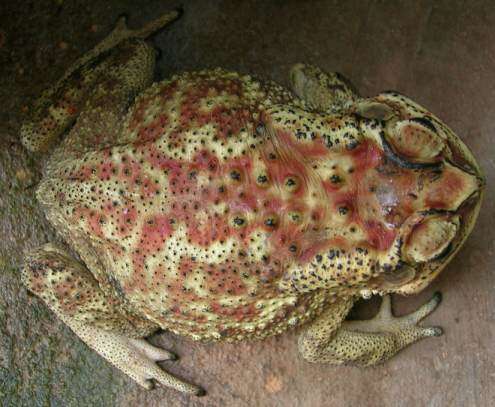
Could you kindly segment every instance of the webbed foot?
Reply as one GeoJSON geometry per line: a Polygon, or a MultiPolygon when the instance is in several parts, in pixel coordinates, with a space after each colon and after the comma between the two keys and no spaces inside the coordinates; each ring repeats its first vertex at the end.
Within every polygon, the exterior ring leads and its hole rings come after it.
{"type": "Polygon", "coordinates": [[[172,360],[177,360],[176,355],[166,350],[154,346],[143,339],[138,339],[130,338],[114,333],[87,326],[83,327],[68,323],[68,324],[80,338],[116,367],[134,380],[144,388],[149,390],[153,388],[155,382],[161,385],[172,388],[179,391],[200,396],[206,394],[202,388],[184,381],[167,372],[159,367],[156,362],[172,360]]]}
{"type": "Polygon", "coordinates": [[[384,295],[379,311],[375,317],[369,320],[359,321],[347,321],[343,323],[343,328],[351,331],[377,333],[386,333],[388,332],[395,333],[406,345],[424,337],[439,336],[444,332],[441,327],[424,327],[418,326],[418,323],[429,315],[437,308],[441,301],[442,297],[440,292],[436,292],[430,300],[415,311],[409,314],[399,317],[395,317],[392,312],[391,295],[384,295]]]}
{"type": "Polygon", "coordinates": [[[432,299],[415,311],[405,316],[395,317],[392,312],[390,295],[384,296],[379,312],[375,317],[369,320],[357,321],[344,321],[332,331],[325,331],[325,324],[327,320],[329,325],[335,326],[335,316],[330,312],[319,317],[300,338],[299,345],[300,350],[305,358],[313,362],[323,362],[335,364],[353,364],[368,366],[383,362],[388,359],[407,346],[423,338],[443,335],[443,330],[439,327],[424,327],[417,325],[420,321],[433,312],[441,301],[441,293],[435,293],[432,299]]]}

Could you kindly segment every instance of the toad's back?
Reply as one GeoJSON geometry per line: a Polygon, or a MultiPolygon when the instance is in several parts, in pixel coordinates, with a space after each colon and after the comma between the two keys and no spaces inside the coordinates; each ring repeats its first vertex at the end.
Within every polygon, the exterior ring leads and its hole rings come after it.
{"type": "MultiPolygon", "coordinates": [[[[103,288],[109,289],[137,311],[172,331],[198,338],[264,336],[300,322],[310,316],[309,298],[280,293],[277,286],[283,274],[285,253],[273,253],[274,230],[279,230],[278,212],[284,204],[266,169],[268,138],[261,123],[262,113],[276,103],[289,103],[293,97],[282,88],[272,84],[262,85],[248,77],[217,70],[182,75],[154,85],[137,98],[125,121],[123,134],[115,145],[87,153],[80,159],[62,161],[40,187],[39,196],[44,203],[51,206],[50,219],[67,230],[66,235],[90,266],[90,257],[99,259],[105,271],[97,276],[103,288]]],[[[322,296],[316,295],[312,300],[315,304],[324,302],[322,296]]],[[[284,239],[282,232],[275,239],[284,239]]]]}

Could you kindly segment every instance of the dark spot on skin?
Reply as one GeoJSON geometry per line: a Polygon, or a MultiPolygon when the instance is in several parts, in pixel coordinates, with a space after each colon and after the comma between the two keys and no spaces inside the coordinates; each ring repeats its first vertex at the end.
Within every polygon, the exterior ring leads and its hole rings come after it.
{"type": "Polygon", "coordinates": [[[352,140],[352,142],[351,140],[347,146],[347,149],[350,150],[352,150],[356,148],[359,144],[357,140],[352,140]]]}
{"type": "Polygon", "coordinates": [[[298,183],[292,178],[287,178],[286,182],[285,184],[289,187],[295,186],[298,183]]]}
{"type": "Polygon", "coordinates": [[[235,217],[233,220],[234,224],[237,226],[243,226],[245,223],[245,219],[244,219],[240,217],[235,217]]]}
{"type": "Polygon", "coordinates": [[[264,224],[269,227],[275,227],[277,224],[277,220],[275,216],[271,216],[266,219],[265,218],[264,224]]]}
{"type": "Polygon", "coordinates": [[[342,182],[342,180],[340,176],[334,174],[330,177],[330,181],[335,184],[342,182]]]}
{"type": "Polygon", "coordinates": [[[297,250],[297,246],[295,244],[291,244],[289,247],[289,251],[293,253],[295,253],[297,250]]]}
{"type": "Polygon", "coordinates": [[[346,215],[348,212],[348,208],[346,206],[342,206],[338,208],[339,214],[344,215],[346,215]]]}
{"type": "Polygon", "coordinates": [[[294,222],[299,222],[301,219],[301,215],[297,212],[290,212],[289,215],[290,219],[294,222]]]}
{"type": "Polygon", "coordinates": [[[239,181],[241,177],[241,175],[239,171],[235,170],[234,170],[230,172],[230,178],[234,180],[239,181]]]}
{"type": "Polygon", "coordinates": [[[257,182],[261,184],[269,182],[268,181],[268,179],[266,175],[259,175],[257,178],[257,182]]]}

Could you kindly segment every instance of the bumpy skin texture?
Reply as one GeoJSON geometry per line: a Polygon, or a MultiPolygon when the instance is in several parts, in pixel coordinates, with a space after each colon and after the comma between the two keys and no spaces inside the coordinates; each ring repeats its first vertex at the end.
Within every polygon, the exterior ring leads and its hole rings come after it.
{"type": "Polygon", "coordinates": [[[200,394],[200,388],[184,383],[158,368],[154,362],[173,356],[140,340],[160,327],[194,339],[231,341],[263,338],[312,321],[298,341],[302,356],[315,362],[374,364],[385,360],[403,347],[423,337],[441,334],[440,329],[415,326],[439,304],[439,295],[409,317],[393,318],[387,296],[380,314],[372,321],[343,322],[357,297],[391,293],[411,294],[424,288],[450,260],[472,229],[479,209],[483,181],[474,158],[457,136],[432,114],[402,95],[387,92],[370,99],[361,99],[338,74],[327,74],[315,67],[299,64],[291,70],[292,93],[277,85],[219,69],[181,74],[151,86],[155,51],[141,39],[178,15],[172,12],[138,31],[129,31],[123,23],[95,49],[75,63],[61,81],[41,99],[33,119],[21,128],[22,141],[31,152],[46,149],[71,125],[70,131],[52,155],[37,193],[51,223],[82,260],[74,260],[66,250],[49,244],[28,255],[22,281],[89,345],[146,388],[152,379],[185,392],[200,394]]]}

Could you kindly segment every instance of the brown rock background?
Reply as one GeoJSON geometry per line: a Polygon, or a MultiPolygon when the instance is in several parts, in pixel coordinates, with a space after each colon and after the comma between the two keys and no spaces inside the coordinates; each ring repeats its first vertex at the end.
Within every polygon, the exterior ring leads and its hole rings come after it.
{"type": "MultiPolygon", "coordinates": [[[[3,405],[56,406],[116,405],[197,406],[495,406],[495,280],[494,276],[495,80],[495,4],[491,1],[440,0],[262,1],[195,0],[167,1],[26,0],[17,2],[5,0],[0,5],[0,319],[0,397],[3,405]],[[62,75],[71,62],[108,33],[118,15],[124,12],[131,16],[130,25],[135,27],[180,4],[186,9],[182,19],[153,39],[162,52],[158,71],[161,78],[175,71],[221,66],[287,83],[287,71],[294,62],[303,61],[346,74],[364,95],[372,95],[382,90],[395,89],[424,104],[451,126],[472,148],[486,174],[488,186],[480,221],[465,247],[433,285],[417,297],[396,299],[396,313],[407,313],[425,301],[436,288],[444,293],[444,303],[427,322],[444,326],[446,336],[425,340],[403,351],[386,365],[364,370],[308,364],[297,354],[295,332],[262,342],[233,345],[201,345],[164,333],[152,340],[181,354],[181,362],[165,364],[169,370],[206,387],[208,397],[191,398],[166,389],[145,392],[85,347],[76,337],[20,285],[19,268],[24,250],[54,238],[32,196],[46,156],[29,157],[19,144],[18,131],[30,101],[62,75]]],[[[377,301],[356,311],[360,317],[372,316],[377,301]]]]}

